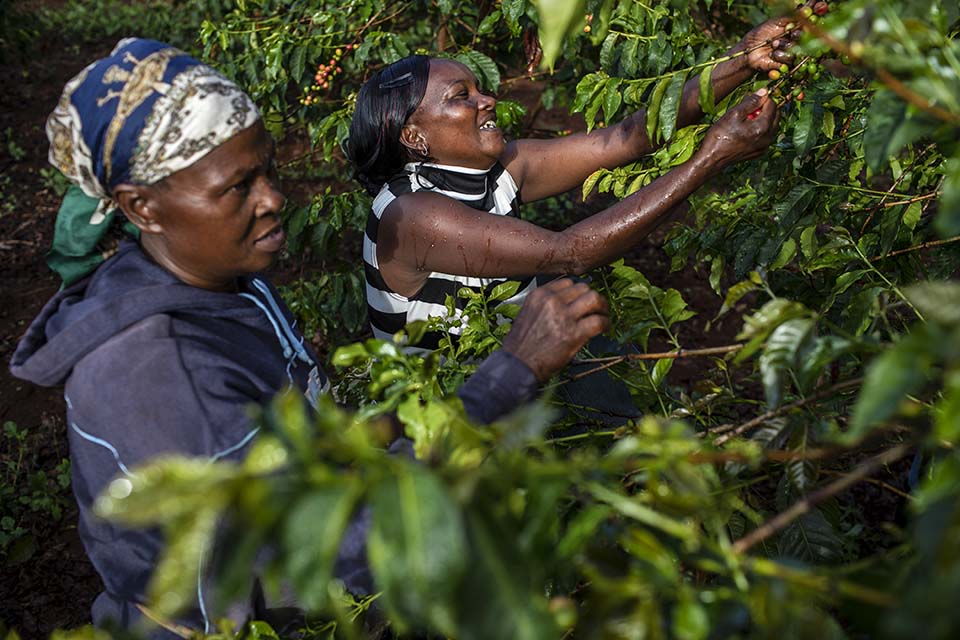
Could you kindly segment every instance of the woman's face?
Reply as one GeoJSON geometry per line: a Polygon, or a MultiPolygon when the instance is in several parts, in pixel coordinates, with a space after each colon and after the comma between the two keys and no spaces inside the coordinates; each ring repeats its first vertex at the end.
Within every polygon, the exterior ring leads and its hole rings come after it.
{"type": "Polygon", "coordinates": [[[149,210],[149,219],[154,223],[142,226],[141,242],[149,255],[188,284],[214,290],[231,290],[238,276],[266,269],[286,243],[279,216],[285,200],[278,188],[274,157],[275,145],[260,121],[221,145],[189,167],[169,176],[159,184],[144,188],[144,204],[149,210]]]}
{"type": "Polygon", "coordinates": [[[496,99],[480,92],[475,77],[464,65],[451,60],[433,59],[430,63],[428,83],[421,103],[407,121],[402,135],[404,144],[416,149],[421,142],[425,143],[430,157],[437,163],[479,169],[488,169],[500,158],[505,148],[505,141],[496,121],[496,99]]]}

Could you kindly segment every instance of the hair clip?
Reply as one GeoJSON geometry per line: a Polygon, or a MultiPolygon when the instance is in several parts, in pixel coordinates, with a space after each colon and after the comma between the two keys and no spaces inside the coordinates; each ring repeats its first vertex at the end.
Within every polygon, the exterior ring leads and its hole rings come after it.
{"type": "Polygon", "coordinates": [[[379,83],[379,89],[392,89],[412,83],[414,80],[412,72],[408,72],[397,77],[387,81],[379,83]]]}

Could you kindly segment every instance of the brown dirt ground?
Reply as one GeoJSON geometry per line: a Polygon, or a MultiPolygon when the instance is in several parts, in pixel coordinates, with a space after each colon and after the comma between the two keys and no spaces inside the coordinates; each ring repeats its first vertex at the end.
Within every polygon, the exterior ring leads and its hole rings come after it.
{"type": "MultiPolygon", "coordinates": [[[[34,53],[20,60],[11,60],[0,68],[0,83],[9,89],[0,93],[0,132],[6,132],[0,154],[0,172],[10,179],[0,195],[13,208],[0,216],[0,362],[0,422],[12,421],[28,432],[27,447],[30,452],[24,474],[43,469],[49,474],[67,455],[62,389],[43,389],[12,378],[6,367],[20,336],[46,300],[57,290],[59,282],[44,264],[44,254],[50,243],[59,197],[39,172],[46,167],[47,143],[43,128],[46,116],[53,108],[64,83],[90,60],[109,52],[111,42],[86,44],[81,51],[47,39],[37,43],[34,53]],[[24,153],[19,161],[11,155],[7,142],[12,140],[24,153]]],[[[89,620],[89,607],[101,583],[87,560],[76,532],[76,508],[70,502],[58,522],[45,515],[26,516],[21,524],[38,540],[34,554],[19,564],[0,566],[0,620],[17,629],[25,639],[47,637],[53,629],[79,626],[89,620]]],[[[1,440],[0,459],[10,459],[14,452],[8,439],[1,440]]]]}

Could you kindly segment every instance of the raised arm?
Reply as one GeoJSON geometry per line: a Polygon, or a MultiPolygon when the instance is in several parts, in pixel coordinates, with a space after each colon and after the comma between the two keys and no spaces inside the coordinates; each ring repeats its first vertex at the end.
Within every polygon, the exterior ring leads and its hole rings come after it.
{"type": "MultiPolygon", "coordinates": [[[[509,143],[503,158],[503,163],[519,185],[521,198],[527,203],[565,192],[580,185],[590,174],[600,168],[614,168],[634,161],[656,149],[646,134],[646,109],[641,109],[613,126],[551,140],[520,139],[509,143]]],[[[792,57],[786,50],[792,45],[795,33],[786,33],[785,28],[794,18],[787,16],[765,22],[748,32],[740,42],[723,55],[729,58],[716,66],[711,75],[714,93],[718,101],[753,76],[754,72],[772,70],[792,57]]],[[[678,129],[698,122],[704,115],[699,106],[699,80],[695,77],[686,83],[682,94],[677,123],[678,129]]]]}
{"type": "Polygon", "coordinates": [[[378,260],[384,280],[396,292],[409,297],[418,292],[431,271],[478,277],[513,277],[537,274],[577,274],[621,256],[650,231],[663,215],[679,204],[712,175],[728,164],[761,155],[773,140],[778,119],[776,106],[764,90],[746,98],[722,117],[708,132],[703,144],[691,159],[624,200],[560,232],[554,232],[515,218],[492,215],[474,210],[450,198],[435,193],[418,192],[401,196],[388,206],[381,219],[378,244],[378,260]],[[754,120],[747,117],[758,108],[762,111],[754,120]]]}

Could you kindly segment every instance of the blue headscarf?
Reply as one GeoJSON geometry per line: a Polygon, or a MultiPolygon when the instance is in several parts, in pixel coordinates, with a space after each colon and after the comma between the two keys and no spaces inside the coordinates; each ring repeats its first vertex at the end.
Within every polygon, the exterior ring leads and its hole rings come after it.
{"type": "Polygon", "coordinates": [[[109,56],[93,63],[67,83],[56,108],[47,121],[46,131],[50,144],[49,161],[78,187],[69,193],[58,215],[54,244],[48,263],[64,277],[65,285],[83,276],[106,258],[100,245],[116,213],[110,194],[119,183],[153,184],[192,164],[229,139],[253,124],[261,117],[253,102],[240,88],[207,65],[165,43],[129,37],[119,42],[109,56]]]}

